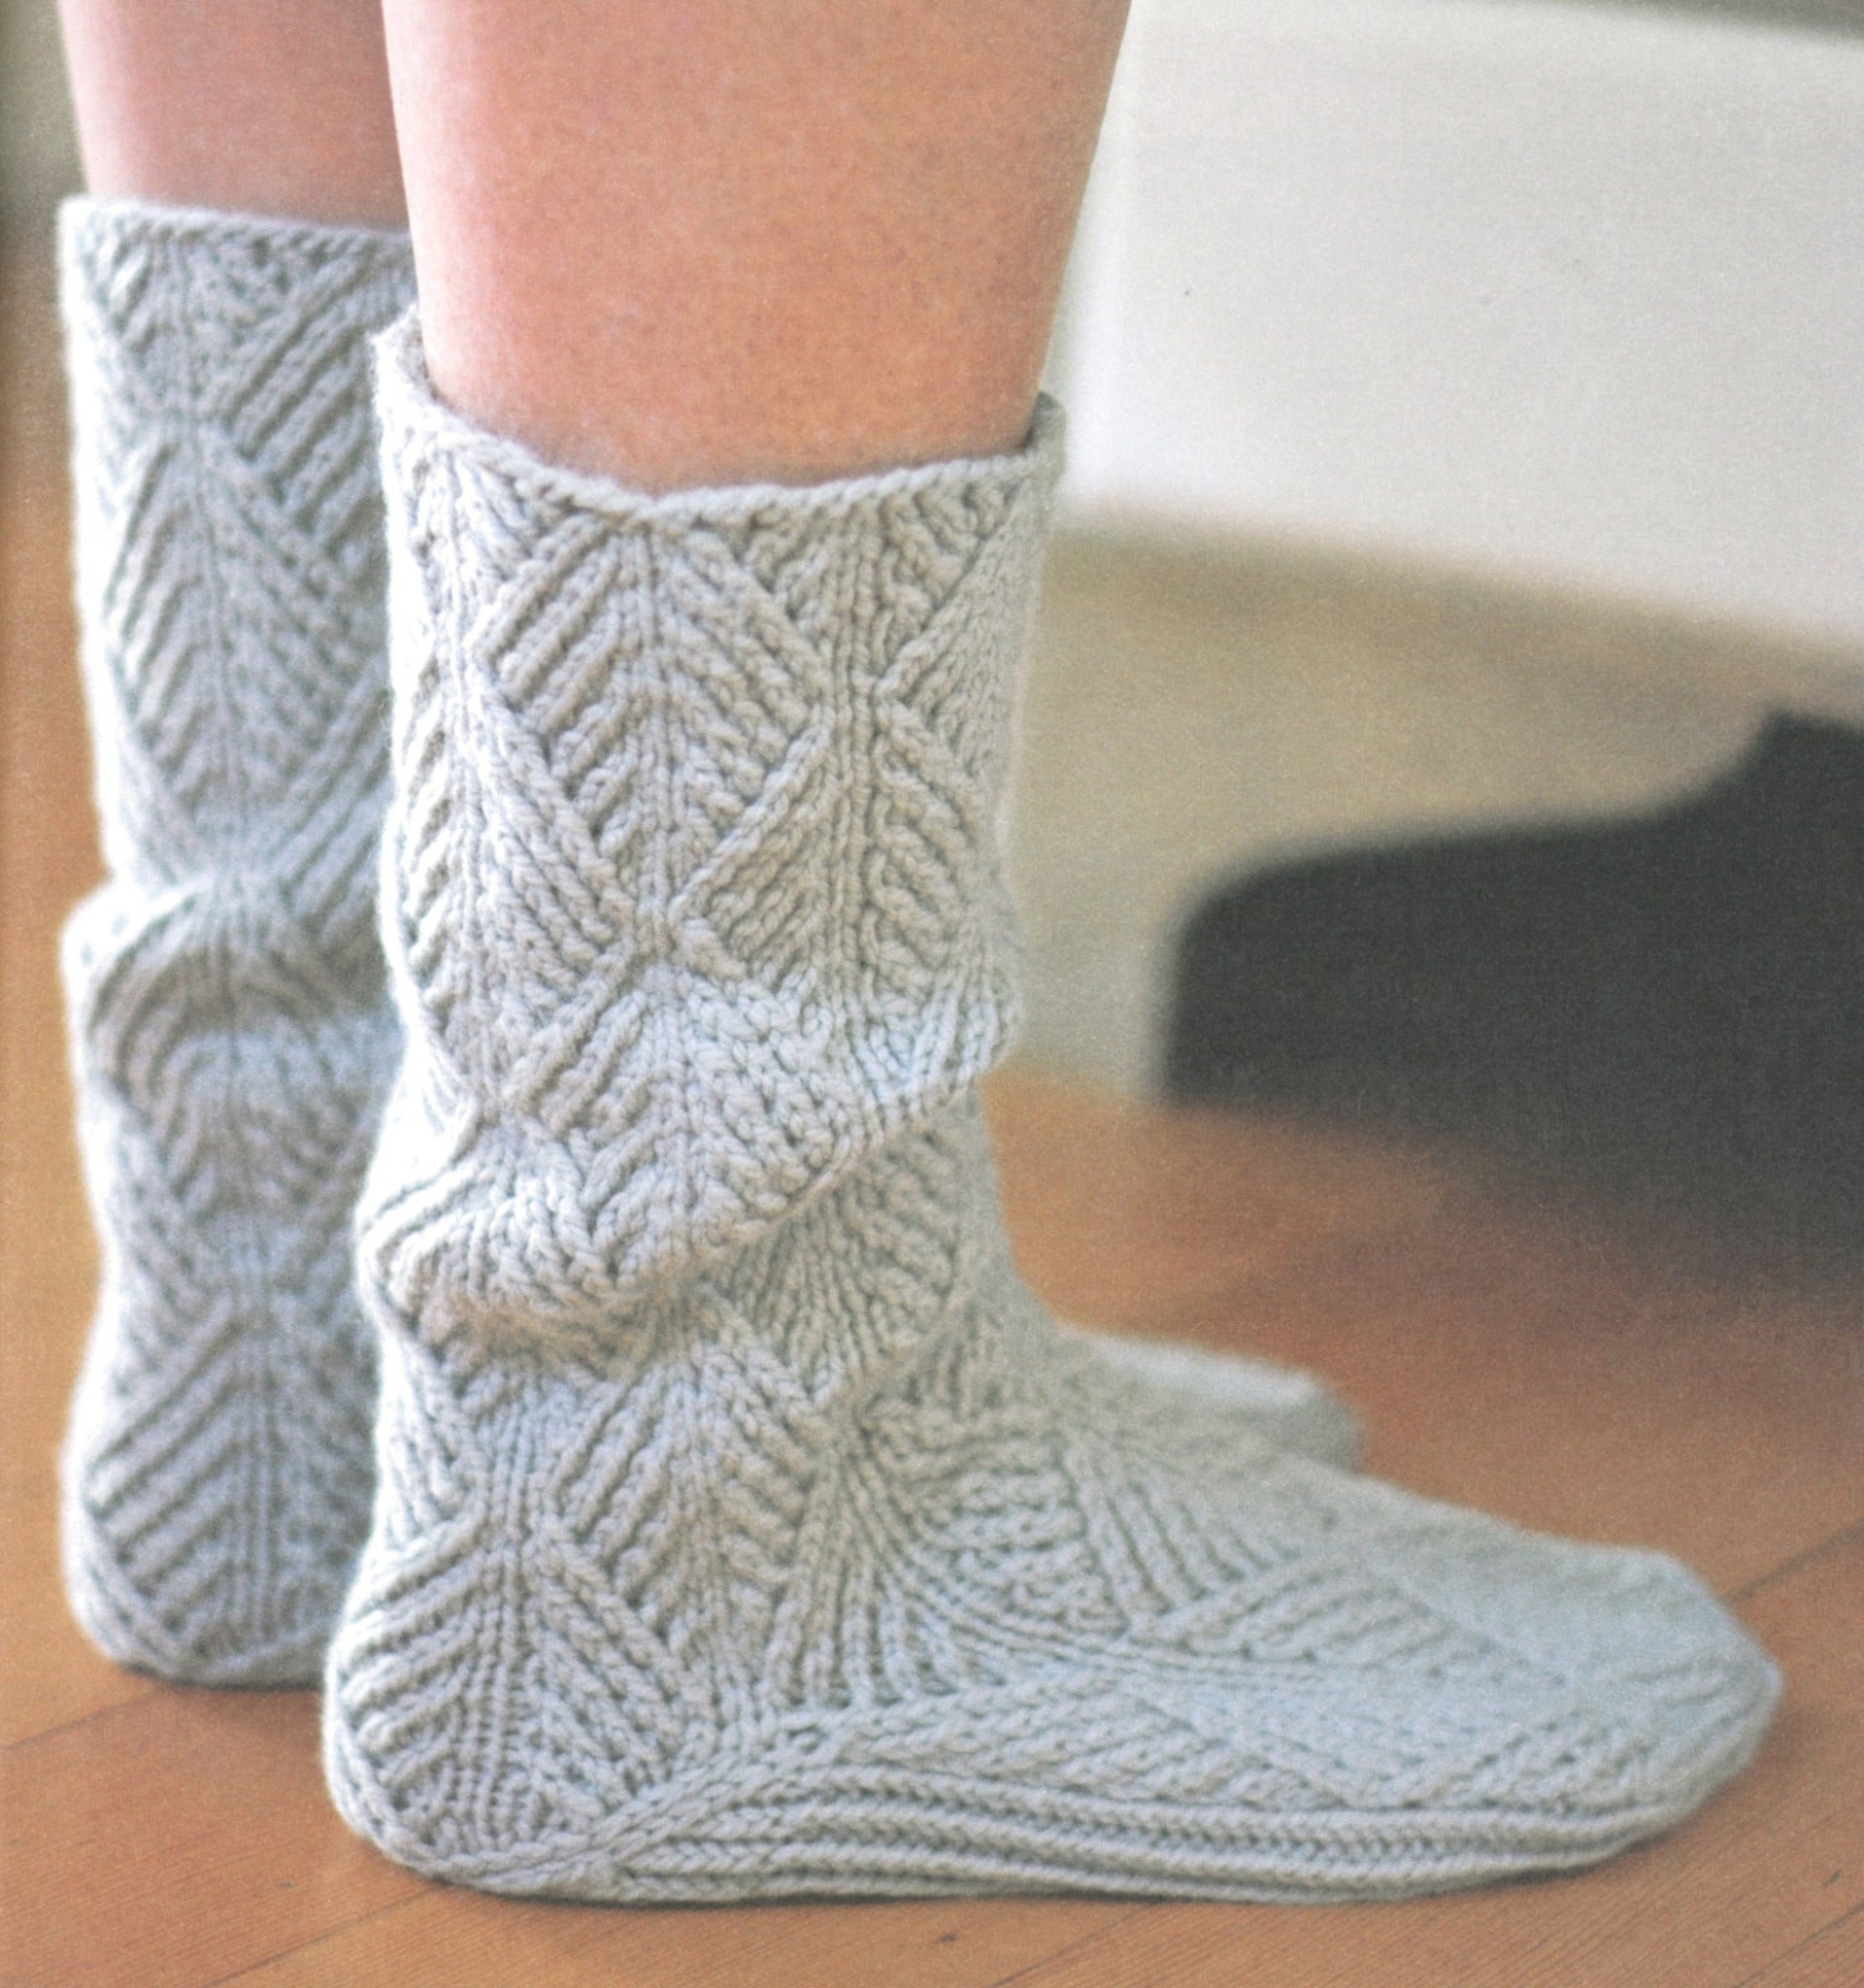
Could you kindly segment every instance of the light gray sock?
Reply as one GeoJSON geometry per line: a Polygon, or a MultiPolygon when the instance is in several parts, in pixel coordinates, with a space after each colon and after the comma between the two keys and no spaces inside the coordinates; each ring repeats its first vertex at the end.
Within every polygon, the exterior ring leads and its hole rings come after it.
{"type": "Polygon", "coordinates": [[[1043,1314],[1010,1267],[974,1083],[1007,1042],[1015,1011],[1014,936],[992,841],[1011,666],[1025,625],[1059,442],[1048,407],[1023,452],[795,490],[716,491],[650,499],[542,465],[436,404],[411,324],[384,340],[381,389],[390,495],[397,789],[385,848],[390,965],[409,1038],[361,1210],[363,1295],[383,1333],[383,1491],[326,1676],[326,1769],[342,1812],[387,1852],[425,1872],[492,1889],[634,1902],[1034,1887],[1265,1900],[1386,1896],[1589,1862],[1677,1821],[1748,1758],[1779,1689],[1768,1659],[1674,1561],[1545,1540],[1271,1449],[1179,1395],[1138,1393],[1043,1314]]]}
{"type": "Polygon", "coordinates": [[[376,931],[376,853],[386,784],[383,559],[367,341],[412,295],[406,238],[112,202],[74,202],[60,233],[73,407],[84,660],[109,880],[73,916],[65,948],[83,1152],[104,1256],[104,1286],[66,1444],[64,1541],[70,1599],[83,1627],[111,1656],[173,1678],[220,1684],[314,1681],[370,1508],[375,1360],[352,1295],[350,1214],[397,1043],[376,931]]]}
{"type": "Polygon", "coordinates": [[[1063,1330],[1081,1339],[1121,1379],[1148,1395],[1161,1393],[1180,1398],[1207,1414],[1226,1415],[1249,1432],[1272,1443],[1342,1469],[1357,1468],[1362,1450],[1362,1435],[1353,1411],[1315,1375],[1267,1359],[1178,1342],[1064,1325],[1063,1330]]]}

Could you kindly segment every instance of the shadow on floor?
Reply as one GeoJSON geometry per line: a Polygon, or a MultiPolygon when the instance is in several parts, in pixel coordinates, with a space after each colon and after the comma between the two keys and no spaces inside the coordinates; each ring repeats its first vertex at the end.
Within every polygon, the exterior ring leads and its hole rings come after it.
{"type": "Polygon", "coordinates": [[[1742,760],[1698,794],[1651,813],[1587,826],[1530,828],[1349,851],[1242,877],[1198,906],[1179,940],[1166,1043],[1165,1088],[1178,1101],[1248,1103],[1459,1136],[1735,1226],[1792,1253],[1864,1255],[1864,731],[1834,724],[1776,716],[1742,760]]]}

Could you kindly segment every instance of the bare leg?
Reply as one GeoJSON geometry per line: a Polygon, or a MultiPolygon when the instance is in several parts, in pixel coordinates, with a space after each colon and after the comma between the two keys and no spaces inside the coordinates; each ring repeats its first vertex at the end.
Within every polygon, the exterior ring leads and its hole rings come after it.
{"type": "Polygon", "coordinates": [[[319,221],[399,227],[405,216],[378,0],[60,0],[64,32],[87,181],[96,195],[319,221]]]}
{"type": "Polygon", "coordinates": [[[790,481],[999,449],[1024,433],[1125,13],[1125,0],[707,0],[677,8],[641,0],[386,0],[388,47],[420,282],[426,356],[439,391],[462,411],[556,459],[653,489],[771,478],[790,481]]]}

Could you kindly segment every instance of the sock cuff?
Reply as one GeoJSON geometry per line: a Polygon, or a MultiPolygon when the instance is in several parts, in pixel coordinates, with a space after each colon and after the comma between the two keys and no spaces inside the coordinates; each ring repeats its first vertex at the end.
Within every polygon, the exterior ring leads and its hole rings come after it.
{"type": "Polygon", "coordinates": [[[299,376],[314,371],[340,377],[368,420],[366,339],[406,308],[415,293],[412,252],[404,233],[80,196],[63,204],[59,217],[61,294],[79,447],[86,447],[99,404],[126,397],[144,416],[215,419],[249,408],[263,420],[272,408],[284,427],[299,376]]]}
{"type": "Polygon", "coordinates": [[[57,213],[60,247],[67,260],[122,254],[140,246],[158,245],[200,254],[295,251],[321,260],[345,259],[361,266],[375,265],[396,278],[407,278],[407,292],[397,310],[412,298],[412,250],[408,230],[330,222],[126,197],[81,194],[64,198],[57,213]]]}
{"type": "Polygon", "coordinates": [[[387,943],[414,1048],[385,1139],[383,1177],[425,1182],[378,1227],[377,1269],[398,1310],[444,1316],[611,1319],[656,1280],[746,1245],[893,1137],[941,1113],[1006,1052],[1019,1019],[1019,945],[997,844],[1015,672],[1032,613],[1060,440],[1060,413],[1044,403],[1028,447],[1000,458],[930,465],[799,488],[761,485],[655,497],[545,464],[443,407],[425,378],[415,320],[403,319],[378,348],[390,552],[396,790],[387,835],[387,943]],[[410,1278],[447,1285],[447,1302],[418,1307],[410,1278]]]}
{"type": "Polygon", "coordinates": [[[78,592],[83,613],[85,675],[97,746],[97,793],[111,869],[151,887],[245,864],[258,834],[321,808],[374,815],[385,766],[383,559],[367,340],[410,301],[414,273],[405,236],[125,202],[77,199],[60,215],[61,273],[72,414],[78,592]]]}
{"type": "Polygon", "coordinates": [[[1065,460],[1065,416],[1057,401],[1039,393],[1026,438],[1020,447],[992,456],[957,458],[857,474],[805,485],[759,481],[653,493],[638,490],[614,478],[551,463],[519,442],[485,429],[439,398],[427,371],[417,310],[410,308],[376,338],[377,402],[386,448],[397,462],[439,454],[490,484],[503,484],[516,499],[575,508],[623,528],[673,530],[684,525],[749,526],[804,514],[816,525],[882,511],[889,505],[964,495],[986,485],[1008,497],[1026,489],[1046,511],[1065,460]]]}

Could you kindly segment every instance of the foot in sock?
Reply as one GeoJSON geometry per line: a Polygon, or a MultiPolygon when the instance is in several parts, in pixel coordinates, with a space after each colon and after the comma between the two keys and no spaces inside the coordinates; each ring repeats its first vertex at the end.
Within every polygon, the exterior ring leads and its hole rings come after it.
{"type": "MultiPolygon", "coordinates": [[[[350,1215],[399,1042],[377,947],[375,852],[386,791],[386,679],[380,496],[366,343],[413,294],[404,237],[112,202],[76,202],[61,235],[75,414],[86,664],[111,879],[73,919],[66,951],[86,1161],[108,1268],[66,1455],[65,1548],[73,1606],[95,1641],[120,1661],[193,1683],[314,1682],[370,1509],[376,1353],[351,1297],[350,1215]]],[[[1351,1416],[1312,1378],[1270,1365],[1093,1336],[1140,1387],[1191,1388],[1274,1439],[1345,1462],[1357,1448],[1351,1416]]]]}
{"type": "Polygon", "coordinates": [[[75,427],[81,605],[108,880],[73,916],[64,944],[83,1154],[105,1261],[100,1307],[75,1403],[65,1458],[64,1541],[68,1589],[81,1623],[116,1659],[185,1681],[249,1684],[312,1681],[369,1515],[375,1361],[353,1296],[350,1215],[397,1042],[375,926],[376,856],[386,778],[382,529],[366,342],[413,293],[407,243],[395,236],[115,203],[77,202],[64,213],[61,243],[75,427]]]}
{"type": "Polygon", "coordinates": [[[820,485],[646,498],[541,464],[438,406],[410,325],[384,342],[382,393],[390,493],[397,794],[387,833],[387,945],[408,1039],[360,1214],[363,1300],[383,1334],[380,1501],[326,1676],[326,1770],[343,1813],[392,1855],[428,1873],[501,1891],[633,1901],[1033,1888],[1265,1900],[1387,1896],[1587,1863],[1675,1823],[1741,1767],[1762,1736],[1779,1687],[1772,1665],[1689,1574],[1662,1556],[1548,1541],[1268,1448],[1182,1391],[1140,1399],[1039,1309],[1009,1264],[975,1082],[1006,1044],[1015,1007],[1013,931],[990,835],[1002,774],[1009,672],[1025,626],[1059,442],[1050,408],[1018,454],[820,485]]]}

